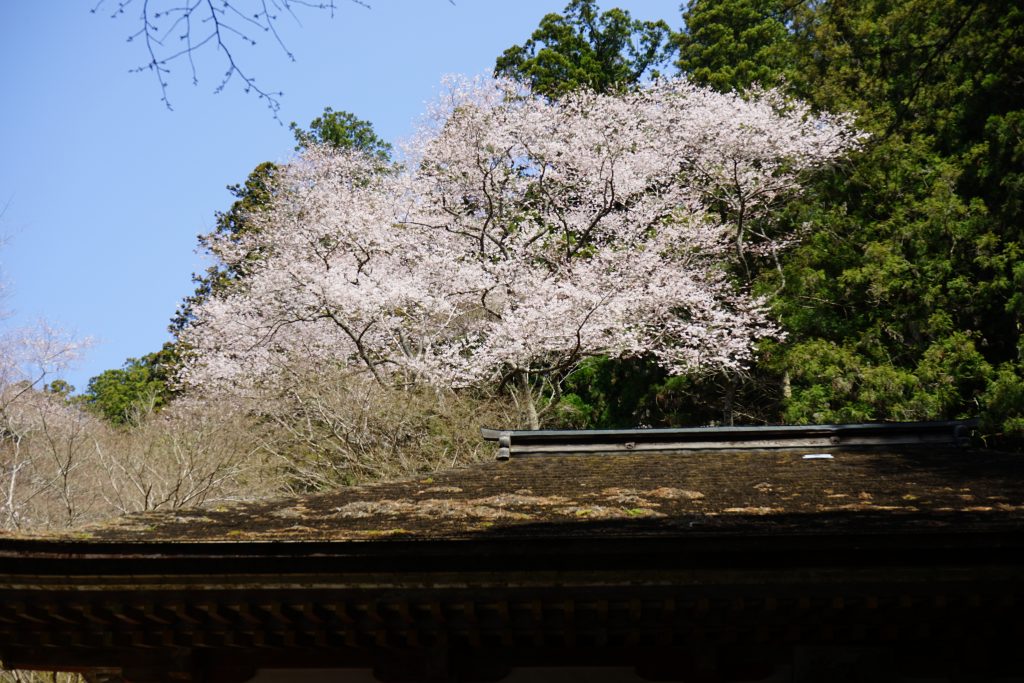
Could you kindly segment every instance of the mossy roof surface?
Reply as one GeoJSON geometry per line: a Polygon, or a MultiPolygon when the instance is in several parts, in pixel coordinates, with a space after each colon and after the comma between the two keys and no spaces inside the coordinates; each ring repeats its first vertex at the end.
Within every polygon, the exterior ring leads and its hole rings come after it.
{"type": "Polygon", "coordinates": [[[830,450],[831,458],[806,459],[814,450],[699,451],[657,454],[550,456],[487,463],[399,481],[349,487],[334,492],[218,508],[136,514],[74,534],[75,538],[103,541],[361,541],[395,539],[458,539],[475,536],[584,536],[594,534],[635,534],[834,533],[845,530],[874,531],[1016,527],[1024,520],[1024,457],[1004,453],[936,448],[902,448],[898,450],[830,450]]]}

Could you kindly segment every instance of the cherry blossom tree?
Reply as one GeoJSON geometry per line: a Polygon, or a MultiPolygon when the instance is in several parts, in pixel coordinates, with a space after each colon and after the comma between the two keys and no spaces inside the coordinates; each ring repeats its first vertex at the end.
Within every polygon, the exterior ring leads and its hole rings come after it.
{"type": "MultiPolygon", "coordinates": [[[[68,409],[62,397],[57,401],[51,391],[43,391],[47,379],[73,362],[87,342],[76,342],[65,333],[44,323],[30,328],[0,330],[0,528],[16,528],[20,525],[22,512],[19,501],[29,499],[40,490],[40,478],[32,476],[36,460],[21,447],[26,439],[46,431],[56,421],[68,425],[75,422],[73,410],[68,409]],[[57,411],[47,409],[59,405],[57,411]]],[[[67,480],[72,467],[72,459],[53,449],[55,469],[44,485],[60,491],[62,508],[70,518],[74,516],[68,493],[67,480]]]]}
{"type": "Polygon", "coordinates": [[[683,80],[661,81],[627,94],[576,93],[554,102],[536,96],[509,81],[452,79],[417,137],[405,148],[404,168],[381,172],[378,162],[359,153],[311,148],[280,171],[272,208],[253,217],[259,227],[239,241],[208,239],[213,254],[228,265],[248,259],[246,280],[202,305],[184,339],[194,352],[182,378],[197,388],[270,381],[297,359],[364,370],[378,382],[459,387],[486,384],[509,387],[537,429],[543,409],[558,395],[560,381],[589,356],[653,356],[671,372],[742,367],[749,360],[757,340],[778,334],[761,301],[735,282],[728,267],[738,259],[779,248],[785,240],[757,228],[780,202],[798,192],[806,172],[831,162],[858,144],[860,136],[844,117],[812,114],[806,106],[770,91],[743,98],[702,89],[683,80]]]}

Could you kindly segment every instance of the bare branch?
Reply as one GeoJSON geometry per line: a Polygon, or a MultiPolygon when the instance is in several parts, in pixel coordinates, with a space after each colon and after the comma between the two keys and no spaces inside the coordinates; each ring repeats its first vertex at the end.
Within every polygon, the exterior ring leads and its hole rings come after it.
{"type": "MultiPolygon", "coordinates": [[[[193,85],[199,85],[196,55],[212,44],[222,60],[223,75],[213,92],[222,92],[233,79],[239,81],[244,92],[253,94],[266,105],[277,120],[283,92],[258,85],[255,78],[242,65],[238,57],[240,48],[257,46],[257,41],[246,29],[271,34],[278,47],[290,61],[295,61],[295,55],[288,47],[279,29],[280,13],[285,12],[298,26],[302,25],[294,8],[299,7],[313,11],[328,11],[332,19],[336,9],[334,0],[315,2],[302,0],[119,0],[109,15],[112,19],[120,19],[132,5],[139,10],[136,18],[138,28],[127,36],[127,42],[143,42],[147,60],[130,71],[134,73],[150,72],[156,78],[162,101],[169,110],[173,109],[169,93],[172,68],[175,62],[185,59],[190,70],[193,85]]],[[[109,0],[99,0],[90,11],[96,14],[109,0]]],[[[353,4],[370,9],[370,5],[360,0],[347,0],[353,4]]]]}

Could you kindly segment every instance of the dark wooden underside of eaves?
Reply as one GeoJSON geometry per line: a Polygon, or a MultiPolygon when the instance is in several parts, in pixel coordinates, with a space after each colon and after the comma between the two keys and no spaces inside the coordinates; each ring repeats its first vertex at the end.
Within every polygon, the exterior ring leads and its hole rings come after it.
{"type": "Polygon", "coordinates": [[[257,668],[373,667],[383,680],[497,680],[512,665],[627,665],[656,680],[754,680],[794,661],[800,653],[843,652],[883,659],[869,671],[970,675],[1020,673],[1019,651],[1024,632],[1019,616],[1024,602],[1024,539],[1018,534],[927,533],[915,536],[783,537],[560,541],[392,542],[385,544],[291,544],[140,546],[128,552],[116,546],[24,548],[15,567],[4,557],[5,588],[0,593],[0,651],[7,665],[125,673],[125,680],[212,680],[243,680],[257,668]]]}
{"type": "Polygon", "coordinates": [[[89,536],[0,540],[0,656],[8,666],[74,669],[136,681],[185,680],[242,681],[258,668],[373,667],[382,680],[499,680],[512,666],[571,665],[628,665],[652,680],[756,680],[787,667],[804,667],[804,680],[844,680],[827,671],[837,659],[864,669],[863,681],[901,674],[955,681],[1024,674],[1019,652],[1024,644],[1024,479],[1019,458],[1000,454],[934,450],[921,452],[835,452],[833,460],[804,461],[800,452],[717,454],[717,460],[687,455],[523,460],[289,501],[175,515],[148,515],[89,531],[89,536]]]}

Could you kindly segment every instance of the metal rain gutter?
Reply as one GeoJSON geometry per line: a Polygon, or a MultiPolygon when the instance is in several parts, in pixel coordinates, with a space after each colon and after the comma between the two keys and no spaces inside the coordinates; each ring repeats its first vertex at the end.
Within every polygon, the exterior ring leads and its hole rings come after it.
{"type": "Polygon", "coordinates": [[[714,449],[810,448],[844,446],[917,445],[929,444],[963,447],[969,445],[971,431],[978,425],[978,419],[949,421],[793,426],[708,427],[673,429],[589,430],[503,430],[480,428],[484,440],[498,442],[497,460],[527,456],[672,451],[714,449]]]}

